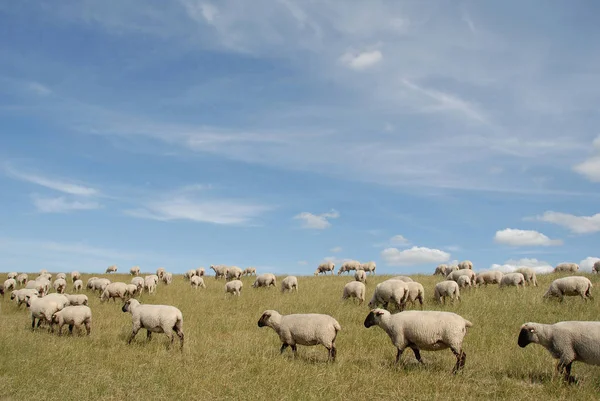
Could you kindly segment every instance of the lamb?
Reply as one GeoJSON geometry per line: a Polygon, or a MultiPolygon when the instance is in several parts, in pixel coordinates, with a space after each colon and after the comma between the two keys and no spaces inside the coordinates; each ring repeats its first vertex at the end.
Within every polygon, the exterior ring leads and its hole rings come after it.
{"type": "Polygon", "coordinates": [[[128,298],[132,298],[133,297],[138,293],[140,292],[136,284],[126,284],[126,294],[125,294],[128,298]]]}
{"type": "Polygon", "coordinates": [[[460,292],[459,288],[458,283],[452,280],[446,280],[436,284],[434,290],[434,297],[438,303],[446,304],[446,297],[450,298],[453,303],[455,299],[456,300],[461,301],[460,296],[460,292]]]}
{"type": "Polygon", "coordinates": [[[466,355],[462,348],[462,344],[468,328],[474,325],[459,315],[451,312],[431,311],[405,311],[392,315],[389,311],[382,309],[375,309],[370,311],[364,322],[366,329],[376,325],[382,328],[388,335],[393,345],[397,348],[396,363],[398,363],[405,348],[410,347],[413,351],[418,362],[423,363],[419,350],[436,351],[450,348],[456,359],[456,363],[452,371],[453,375],[465,366],[466,355]]]}
{"type": "Polygon", "coordinates": [[[322,273],[325,275],[330,271],[334,276],[334,272],[335,264],[332,262],[324,262],[319,265],[314,273],[315,277],[316,276],[322,273]]]}
{"type": "Polygon", "coordinates": [[[227,271],[227,267],[223,265],[211,265],[210,268],[211,269],[215,272],[215,279],[224,278],[227,271]]]}
{"type": "Polygon", "coordinates": [[[9,272],[7,275],[7,279],[15,279],[15,281],[18,275],[18,273],[16,272],[9,272]]]}
{"type": "Polygon", "coordinates": [[[85,325],[86,332],[89,337],[91,330],[92,314],[91,309],[87,306],[79,305],[77,306],[68,306],[61,310],[54,313],[51,318],[51,324],[58,324],[58,335],[62,336],[62,327],[66,324],[68,325],[70,334],[73,334],[73,328],[75,327],[79,328],[83,325],[85,325]]]}
{"type": "Polygon", "coordinates": [[[241,296],[241,292],[243,287],[243,282],[240,280],[234,280],[227,282],[225,285],[225,290],[226,294],[230,293],[233,295],[241,296]]]}
{"type": "Polygon", "coordinates": [[[257,275],[256,268],[252,267],[249,267],[245,268],[242,274],[242,276],[246,276],[255,275],[255,276],[257,275]]]}
{"type": "Polygon", "coordinates": [[[355,260],[349,260],[351,261],[347,261],[343,262],[338,271],[338,275],[339,275],[344,272],[348,272],[352,271],[359,270],[361,266],[361,263],[355,260]]]}
{"type": "Polygon", "coordinates": [[[264,273],[262,274],[257,276],[253,285],[252,286],[253,288],[264,287],[268,287],[272,285],[272,286],[276,287],[276,276],[270,273],[264,273]]]}
{"type": "Polygon", "coordinates": [[[487,287],[488,284],[499,284],[502,278],[503,274],[502,272],[495,270],[490,271],[479,272],[476,276],[476,285],[484,285],[487,287]]]}
{"type": "Polygon", "coordinates": [[[465,275],[461,275],[463,276],[459,276],[456,281],[458,285],[461,289],[463,289],[467,287],[471,287],[471,281],[469,277],[465,275]]]}
{"type": "Polygon", "coordinates": [[[200,267],[196,269],[196,275],[201,277],[205,275],[205,269],[202,267],[200,267]]]}
{"type": "Polygon", "coordinates": [[[294,288],[298,293],[298,281],[296,276],[288,276],[282,280],[281,285],[281,292],[289,291],[290,293],[294,288]]]}
{"type": "Polygon", "coordinates": [[[524,278],[525,278],[526,284],[536,286],[538,285],[537,278],[535,271],[531,268],[527,267],[522,267],[518,269],[517,268],[516,272],[523,274],[524,278]]]}
{"type": "Polygon", "coordinates": [[[502,288],[506,286],[514,286],[519,287],[519,285],[524,288],[525,284],[525,279],[522,273],[508,273],[504,274],[500,282],[499,287],[500,288],[502,288]]]}
{"type": "Polygon", "coordinates": [[[76,280],[80,280],[81,279],[81,275],[79,271],[72,271],[71,274],[72,282],[74,283],[76,280]]]}
{"type": "Polygon", "coordinates": [[[165,285],[170,285],[172,282],[172,273],[166,272],[165,272],[162,278],[162,282],[163,281],[165,285]]]}
{"type": "Polygon", "coordinates": [[[82,290],[83,286],[83,284],[82,280],[78,279],[73,282],[73,290],[77,292],[82,290]]]}
{"type": "Polygon", "coordinates": [[[575,263],[560,263],[555,267],[554,272],[577,272],[579,269],[579,265],[575,263]]]}
{"type": "Polygon", "coordinates": [[[109,266],[106,270],[105,273],[116,273],[117,271],[117,266],[115,265],[111,265],[113,266],[109,266]]]}
{"type": "Polygon", "coordinates": [[[162,280],[163,277],[166,272],[166,269],[163,267],[159,267],[156,271],[156,275],[158,276],[159,280],[162,280]]]}
{"type": "Polygon", "coordinates": [[[195,276],[191,278],[190,283],[192,287],[196,289],[200,287],[205,288],[206,288],[203,278],[199,276],[195,276]]]}
{"type": "Polygon", "coordinates": [[[344,300],[348,298],[357,298],[359,301],[359,305],[362,305],[365,299],[366,287],[364,283],[357,281],[353,281],[348,283],[344,286],[342,298],[344,300]]]}
{"type": "Polygon", "coordinates": [[[130,268],[130,274],[133,276],[138,276],[140,273],[140,267],[138,266],[134,266],[130,268]]]}
{"type": "Polygon", "coordinates": [[[569,276],[554,280],[551,284],[547,291],[543,296],[543,298],[558,297],[562,303],[564,296],[579,296],[586,301],[593,298],[591,294],[592,283],[588,278],[581,276],[569,276]]]}
{"type": "Polygon", "coordinates": [[[374,276],[376,268],[376,264],[374,261],[370,261],[360,265],[360,269],[356,269],[358,270],[362,270],[366,272],[367,273],[372,273],[374,276]]]}
{"type": "Polygon", "coordinates": [[[473,268],[473,263],[469,260],[465,260],[459,263],[458,264],[458,269],[468,269],[472,270],[473,268]]]}
{"type": "Polygon", "coordinates": [[[132,277],[131,284],[132,284],[136,285],[138,289],[138,293],[140,293],[143,291],[144,287],[144,278],[140,277],[134,277],[133,279],[132,277]]]}
{"type": "Polygon", "coordinates": [[[4,287],[5,291],[13,290],[16,289],[17,285],[17,280],[16,282],[15,278],[10,278],[4,281],[4,287]]]}
{"type": "Polygon", "coordinates": [[[425,295],[424,293],[424,289],[423,285],[417,282],[409,282],[405,284],[408,286],[408,295],[405,302],[410,302],[414,305],[416,300],[418,300],[422,309],[423,303],[425,295]]]}
{"type": "Polygon", "coordinates": [[[56,279],[62,279],[66,280],[66,274],[64,273],[60,273],[56,274],[55,280],[56,279]]]}
{"type": "Polygon", "coordinates": [[[17,307],[21,307],[21,304],[26,303],[27,296],[35,297],[39,297],[39,292],[35,289],[18,289],[20,290],[15,290],[11,292],[11,296],[10,298],[11,300],[15,300],[17,303],[17,307]]]}
{"type": "Polygon", "coordinates": [[[367,277],[367,276],[364,270],[357,270],[354,276],[355,281],[359,281],[365,283],[366,283],[367,277]]]}
{"type": "Polygon", "coordinates": [[[293,352],[294,356],[297,356],[297,344],[311,346],[322,344],[328,351],[328,360],[335,361],[337,350],[335,344],[336,337],[341,328],[340,324],[332,317],[328,315],[312,313],[308,314],[296,314],[282,315],[278,312],[274,310],[265,310],[258,321],[258,327],[270,327],[278,334],[282,344],[280,351],[281,355],[289,345],[293,352]]]}
{"type": "Polygon", "coordinates": [[[389,280],[397,280],[405,282],[413,282],[413,281],[410,277],[406,276],[396,276],[394,277],[393,277],[389,280]]]}
{"type": "Polygon", "coordinates": [[[84,305],[88,305],[88,297],[84,294],[63,294],[67,299],[69,301],[69,305],[73,306],[84,305]]]}
{"type": "Polygon", "coordinates": [[[374,308],[381,304],[387,310],[389,302],[395,304],[398,310],[403,311],[408,295],[408,286],[404,281],[390,279],[378,284],[368,305],[370,308],[374,308]]]}
{"type": "Polygon", "coordinates": [[[574,383],[578,380],[570,374],[573,361],[579,361],[591,365],[600,365],[600,323],[596,321],[562,321],[554,324],[545,324],[530,322],[522,324],[517,343],[522,349],[531,343],[540,344],[549,351],[553,358],[558,359],[556,370],[558,374],[564,373],[564,380],[570,383],[574,383]]]}
{"type": "Polygon", "coordinates": [[[197,274],[195,269],[191,269],[187,271],[184,274],[184,279],[189,280],[194,276],[197,274]]]}
{"type": "Polygon", "coordinates": [[[441,264],[437,266],[435,270],[434,275],[441,275],[445,277],[448,273],[449,275],[448,266],[445,264],[441,264]]]}
{"type": "Polygon", "coordinates": [[[236,266],[232,266],[227,269],[226,278],[227,281],[240,279],[242,275],[243,271],[243,270],[236,266]]]}
{"type": "Polygon", "coordinates": [[[54,288],[56,292],[62,294],[66,289],[67,283],[65,279],[63,278],[58,278],[54,281],[53,285],[53,289],[54,288]]]}
{"type": "Polygon", "coordinates": [[[595,262],[592,268],[592,273],[600,273],[600,260],[595,262]]]}
{"type": "Polygon", "coordinates": [[[48,297],[39,298],[35,296],[26,296],[26,304],[30,311],[32,322],[31,329],[34,330],[36,326],[35,321],[38,320],[37,325],[38,329],[43,321],[49,322],[51,330],[53,330],[52,323],[52,317],[54,313],[65,307],[60,305],[58,300],[54,298],[46,298],[48,297]]]}
{"type": "Polygon", "coordinates": [[[464,275],[468,276],[472,285],[475,285],[476,281],[476,275],[474,271],[470,269],[460,269],[453,271],[446,276],[446,280],[450,280],[457,281],[458,277],[462,275],[464,275]]]}
{"type": "Polygon", "coordinates": [[[174,306],[166,305],[159,305],[141,304],[135,299],[129,299],[122,307],[122,312],[130,312],[132,316],[132,332],[128,340],[129,345],[140,329],[144,327],[147,331],[147,339],[150,340],[152,333],[164,333],[170,340],[170,345],[173,345],[174,337],[172,331],[176,333],[180,340],[181,350],[183,350],[184,343],[183,320],[183,316],[180,310],[174,306]]]}
{"type": "Polygon", "coordinates": [[[21,285],[26,285],[26,284],[28,280],[28,275],[24,273],[20,273],[16,278],[16,282],[21,285]]]}

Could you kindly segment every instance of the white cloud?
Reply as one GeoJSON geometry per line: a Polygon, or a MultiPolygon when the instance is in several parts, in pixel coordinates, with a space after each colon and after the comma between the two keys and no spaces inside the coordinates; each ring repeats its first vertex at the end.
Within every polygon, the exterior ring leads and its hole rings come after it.
{"type": "Polygon", "coordinates": [[[513,272],[519,268],[524,267],[529,267],[533,269],[536,273],[540,274],[549,273],[553,272],[554,267],[544,261],[540,261],[534,258],[525,258],[523,259],[515,260],[511,259],[507,261],[502,265],[496,264],[492,264],[490,268],[493,270],[497,270],[501,271],[505,273],[513,272]]]}
{"type": "Polygon", "coordinates": [[[339,212],[333,209],[329,212],[318,215],[313,214],[308,212],[302,212],[292,218],[302,220],[302,227],[308,229],[325,229],[331,226],[329,219],[334,219],[340,217],[339,212]]]}
{"type": "Polygon", "coordinates": [[[462,249],[458,246],[454,245],[444,246],[443,248],[451,252],[456,252],[461,250],[462,249]]]}
{"type": "Polygon", "coordinates": [[[204,3],[200,5],[202,13],[202,14],[206,21],[210,23],[214,21],[215,18],[218,14],[218,9],[213,5],[209,3],[204,3]]]}
{"type": "Polygon", "coordinates": [[[594,264],[599,261],[600,261],[600,258],[596,257],[587,257],[579,262],[580,270],[581,271],[591,272],[594,264]]]}
{"type": "Polygon", "coordinates": [[[18,171],[9,165],[8,164],[4,167],[6,172],[10,177],[36,184],[41,186],[72,195],[85,196],[89,196],[98,195],[99,193],[96,189],[81,185],[68,182],[63,180],[50,178],[35,174],[22,172],[18,171]]]}
{"type": "Polygon", "coordinates": [[[594,150],[595,154],[586,160],[579,164],[573,166],[573,170],[578,173],[583,175],[589,180],[593,182],[600,182],[600,135],[592,143],[594,150]]]}
{"type": "Polygon", "coordinates": [[[402,235],[396,235],[389,239],[389,244],[393,246],[399,246],[409,244],[409,241],[402,235]]]}
{"type": "Polygon", "coordinates": [[[383,57],[382,53],[378,49],[373,51],[369,51],[358,53],[348,52],[344,54],[340,57],[340,61],[345,65],[350,68],[356,70],[363,70],[373,66],[377,64],[381,61],[383,57]]]}
{"type": "Polygon", "coordinates": [[[390,266],[418,265],[419,264],[436,263],[447,262],[450,258],[450,254],[446,252],[436,249],[432,249],[424,247],[415,247],[401,251],[396,248],[386,248],[381,252],[381,256],[385,263],[390,266]]]}
{"type": "Polygon", "coordinates": [[[506,228],[506,229],[497,231],[494,238],[495,242],[507,245],[516,246],[556,246],[564,244],[562,240],[553,240],[541,233],[533,230],[525,230],[506,228]]]}
{"type": "Polygon", "coordinates": [[[80,201],[76,200],[68,201],[65,197],[49,198],[34,196],[33,199],[33,203],[38,211],[44,213],[65,213],[70,211],[83,210],[89,210],[98,209],[102,207],[98,202],[90,201],[80,201]]]}
{"type": "Polygon", "coordinates": [[[342,251],[343,250],[342,247],[338,246],[336,247],[335,247],[331,249],[330,248],[330,252],[334,253],[338,253],[342,251]]]}
{"type": "Polygon", "coordinates": [[[600,231],[600,213],[590,216],[577,216],[570,214],[551,211],[546,211],[543,215],[532,218],[527,218],[527,220],[534,220],[552,223],[569,229],[572,233],[581,234],[586,234],[598,232],[600,231]]]}
{"type": "Polygon", "coordinates": [[[37,82],[31,82],[27,83],[27,89],[32,92],[40,96],[45,96],[51,94],[52,92],[49,88],[37,82]]]}

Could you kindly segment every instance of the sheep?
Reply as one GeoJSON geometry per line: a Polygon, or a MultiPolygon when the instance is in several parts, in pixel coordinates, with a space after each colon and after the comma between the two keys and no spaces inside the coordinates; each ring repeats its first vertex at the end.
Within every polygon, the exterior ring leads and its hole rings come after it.
{"type": "Polygon", "coordinates": [[[16,278],[16,282],[21,285],[26,285],[26,284],[28,280],[28,275],[24,273],[20,273],[16,278]]]}
{"type": "Polygon", "coordinates": [[[243,271],[243,270],[236,266],[232,266],[227,269],[226,278],[227,281],[240,279],[242,275],[243,271]]]}
{"type": "Polygon", "coordinates": [[[600,260],[595,262],[592,268],[592,273],[600,273],[600,260]]]}
{"type": "Polygon", "coordinates": [[[575,263],[560,263],[555,267],[554,272],[577,272],[579,269],[579,265],[575,263]]]}
{"type": "Polygon", "coordinates": [[[449,265],[446,270],[446,273],[449,274],[453,272],[454,271],[460,270],[458,269],[460,268],[456,265],[449,265]]]}
{"type": "Polygon", "coordinates": [[[83,286],[83,284],[82,280],[78,279],[73,282],[73,291],[75,291],[77,292],[82,290],[83,286]]]}
{"type": "Polygon", "coordinates": [[[73,284],[76,280],[80,280],[81,279],[81,275],[79,271],[72,271],[71,273],[71,277],[73,284]]]}
{"type": "Polygon", "coordinates": [[[312,313],[308,314],[296,314],[282,315],[278,312],[274,310],[265,310],[258,321],[258,327],[270,327],[278,334],[282,344],[280,351],[281,355],[289,345],[293,352],[294,356],[297,356],[297,344],[308,346],[312,346],[320,344],[324,346],[328,351],[328,360],[335,361],[337,350],[335,344],[336,337],[341,328],[336,319],[329,315],[312,313]]]}
{"type": "MultiPolygon", "coordinates": [[[[34,280],[34,282],[42,286],[43,290],[42,291],[38,290],[39,291],[44,293],[42,294],[48,294],[49,290],[51,287],[51,283],[47,278],[43,277],[39,277],[34,280]]],[[[27,283],[26,288],[38,288],[40,288],[35,286],[35,284],[31,287],[30,287],[31,281],[27,283]]]]}
{"type": "Polygon", "coordinates": [[[518,269],[517,268],[516,272],[523,274],[526,284],[536,286],[538,285],[537,278],[535,271],[531,268],[527,267],[522,267],[518,269]]]}
{"type": "Polygon", "coordinates": [[[408,287],[406,283],[402,281],[389,279],[376,285],[376,287],[372,297],[368,305],[371,308],[375,308],[380,304],[387,309],[390,302],[396,305],[397,309],[401,311],[404,309],[405,303],[408,296],[408,287]]]}
{"type": "Polygon", "coordinates": [[[355,281],[359,281],[361,282],[366,283],[367,279],[367,275],[364,270],[357,270],[354,275],[354,277],[355,281]]]}
{"type": "Polygon", "coordinates": [[[62,336],[62,327],[66,324],[68,325],[70,334],[73,334],[73,328],[76,327],[78,328],[85,324],[86,335],[90,336],[91,330],[92,314],[91,309],[87,306],[80,305],[76,306],[68,306],[54,313],[51,318],[51,324],[58,324],[58,335],[62,336]]]}
{"type": "Polygon", "coordinates": [[[51,320],[54,313],[62,309],[65,306],[61,306],[58,299],[45,297],[39,298],[35,296],[26,296],[26,303],[31,315],[32,322],[31,329],[34,330],[36,326],[35,321],[38,320],[37,325],[38,329],[41,324],[44,321],[48,322],[52,331],[53,331],[52,320],[51,320]]]}
{"type": "Polygon", "coordinates": [[[10,299],[15,301],[17,303],[17,307],[18,307],[22,306],[20,305],[27,302],[26,301],[27,296],[38,297],[39,297],[39,292],[35,289],[18,289],[20,290],[15,290],[11,292],[11,295],[10,299]]]}
{"type": "Polygon", "coordinates": [[[133,297],[140,292],[136,284],[126,284],[126,292],[125,296],[129,298],[133,297]]]}
{"type": "Polygon", "coordinates": [[[410,277],[406,276],[396,276],[394,277],[393,277],[389,280],[397,280],[405,282],[413,282],[413,281],[410,277]]]}
{"type": "Polygon", "coordinates": [[[360,269],[356,269],[358,270],[362,270],[366,272],[367,273],[375,274],[376,267],[376,263],[374,261],[370,261],[360,265],[360,269]]]}
{"type": "Polygon", "coordinates": [[[158,267],[156,271],[156,275],[158,276],[159,280],[162,280],[163,277],[166,272],[166,269],[163,267],[158,267]]]}
{"type": "Polygon", "coordinates": [[[419,350],[436,351],[449,348],[456,357],[456,363],[452,371],[453,375],[465,366],[466,355],[462,348],[462,344],[468,328],[474,325],[459,315],[451,312],[433,311],[405,311],[392,315],[389,311],[382,309],[375,309],[370,311],[364,322],[365,329],[376,325],[382,328],[388,335],[392,343],[397,349],[396,364],[398,364],[401,356],[406,347],[410,347],[413,351],[418,362],[423,363],[419,350]]]}
{"type": "Polygon", "coordinates": [[[272,285],[272,286],[276,287],[276,276],[270,273],[264,273],[262,274],[257,276],[252,286],[253,288],[264,287],[268,287],[272,285]]]}
{"type": "Polygon", "coordinates": [[[63,278],[58,278],[54,281],[53,285],[53,289],[54,288],[56,292],[62,294],[66,289],[67,283],[65,279],[63,278]]]}
{"type": "Polygon", "coordinates": [[[4,281],[4,287],[5,291],[13,290],[16,289],[17,285],[17,280],[16,282],[15,278],[10,278],[4,281]]]}
{"type": "Polygon", "coordinates": [[[84,294],[63,294],[67,299],[69,301],[69,305],[73,306],[84,305],[88,305],[88,297],[84,294]]]}
{"type": "Polygon", "coordinates": [[[348,283],[344,286],[342,298],[344,300],[348,298],[357,298],[359,301],[359,305],[362,305],[365,299],[366,287],[364,283],[357,281],[353,281],[348,283]]]}
{"type": "Polygon", "coordinates": [[[360,269],[361,263],[355,260],[349,260],[351,261],[347,261],[343,262],[338,271],[338,275],[345,272],[356,271],[354,270],[360,269]]]}
{"type": "Polygon", "coordinates": [[[25,289],[33,289],[35,290],[41,295],[47,294],[48,288],[46,284],[36,280],[32,280],[34,281],[29,281],[26,285],[25,289]]]}
{"type": "Polygon", "coordinates": [[[45,269],[41,269],[40,272],[40,274],[48,273],[49,272],[45,269]]]}
{"type": "Polygon", "coordinates": [[[315,277],[316,276],[322,273],[327,276],[327,272],[331,271],[330,272],[334,275],[334,272],[335,264],[332,262],[324,262],[319,265],[314,273],[315,277]]]}
{"type": "Polygon", "coordinates": [[[206,288],[203,278],[199,276],[193,276],[190,281],[191,286],[196,289],[199,287],[206,288]]]}
{"type": "Polygon", "coordinates": [[[117,271],[117,266],[115,265],[114,265],[107,267],[107,268],[105,272],[105,273],[109,274],[107,273],[116,273],[117,271]]]}
{"type": "Polygon", "coordinates": [[[94,291],[98,291],[101,295],[110,283],[111,285],[111,281],[105,278],[99,278],[91,282],[93,292],[94,291]]]}
{"type": "Polygon", "coordinates": [[[4,297],[5,293],[3,284],[0,284],[0,294],[3,298],[4,297]]]}
{"type": "Polygon", "coordinates": [[[243,287],[243,282],[240,280],[234,280],[227,282],[225,285],[225,290],[226,294],[230,293],[233,295],[241,296],[241,292],[243,287]]]}
{"type": "Polygon", "coordinates": [[[543,296],[543,298],[558,297],[562,303],[564,296],[579,296],[586,301],[593,298],[591,294],[591,289],[593,286],[591,282],[588,278],[581,276],[569,276],[554,280],[550,285],[547,291],[543,296]]]}
{"type": "Polygon", "coordinates": [[[464,275],[460,276],[459,276],[456,281],[460,288],[472,287],[471,286],[471,281],[468,276],[464,275]]]}
{"type": "Polygon", "coordinates": [[[63,279],[66,280],[66,274],[64,273],[58,273],[57,275],[56,273],[55,280],[59,279],[63,279]]]}
{"type": "Polygon", "coordinates": [[[162,278],[162,282],[163,281],[165,285],[170,285],[172,282],[172,273],[166,272],[165,272],[162,278]]]}
{"type": "Polygon", "coordinates": [[[42,298],[47,299],[51,299],[57,302],[61,309],[70,304],[70,302],[68,298],[63,294],[55,293],[50,294],[46,295],[42,298]]]}
{"type": "Polygon", "coordinates": [[[133,278],[132,278],[130,283],[136,285],[138,289],[138,293],[140,293],[143,291],[144,287],[144,278],[140,277],[135,277],[133,278]]]}
{"type": "Polygon", "coordinates": [[[458,277],[462,275],[464,275],[468,276],[472,285],[475,285],[476,281],[476,275],[474,271],[470,269],[459,269],[449,273],[446,277],[446,280],[450,280],[457,281],[458,277]]]}
{"type": "Polygon", "coordinates": [[[181,350],[183,350],[184,343],[183,320],[182,312],[178,308],[168,305],[159,305],[141,304],[135,299],[130,299],[122,306],[122,311],[131,313],[132,317],[132,332],[128,340],[129,345],[139,330],[144,327],[147,331],[147,339],[150,340],[153,332],[158,333],[164,333],[170,340],[170,345],[173,345],[174,337],[172,331],[176,333],[180,340],[181,350]]]}
{"type": "Polygon", "coordinates": [[[472,270],[473,268],[473,263],[469,260],[465,260],[458,263],[458,269],[468,269],[472,270]]]}
{"type": "Polygon", "coordinates": [[[49,281],[52,280],[52,275],[49,273],[42,273],[35,279],[45,279],[49,281]]]}
{"type": "Polygon", "coordinates": [[[7,279],[16,279],[18,275],[18,273],[16,272],[9,272],[7,275],[7,279]]]}
{"type": "Polygon", "coordinates": [[[446,297],[450,298],[453,303],[455,299],[456,300],[461,301],[460,296],[460,290],[458,285],[459,284],[452,280],[448,280],[437,283],[434,288],[434,297],[438,303],[446,304],[446,297]]]}
{"type": "Polygon", "coordinates": [[[522,273],[508,273],[504,274],[500,282],[499,287],[500,288],[502,288],[506,286],[514,286],[519,287],[519,285],[524,288],[525,284],[525,279],[522,273]]]}
{"type": "Polygon", "coordinates": [[[86,288],[90,289],[94,288],[93,287],[90,283],[93,281],[98,279],[99,278],[94,276],[89,278],[88,279],[86,283],[86,288]]]}
{"type": "Polygon", "coordinates": [[[190,269],[184,273],[184,279],[189,280],[194,276],[197,274],[195,269],[190,269]]]}
{"type": "Polygon", "coordinates": [[[138,266],[134,266],[130,268],[130,275],[134,276],[138,276],[140,273],[140,267],[138,266]]]}
{"type": "Polygon", "coordinates": [[[289,291],[290,293],[294,288],[298,293],[298,281],[296,276],[288,276],[282,280],[281,285],[281,292],[289,291]]]}
{"type": "Polygon", "coordinates": [[[201,277],[205,275],[205,269],[202,267],[200,267],[196,269],[196,275],[201,277]]]}
{"type": "Polygon", "coordinates": [[[503,273],[497,270],[493,270],[491,271],[487,271],[481,272],[476,275],[476,285],[484,285],[487,287],[488,284],[499,284],[502,278],[503,273]]]}
{"type": "Polygon", "coordinates": [[[249,267],[245,268],[242,274],[242,276],[248,276],[252,275],[256,276],[257,275],[256,268],[252,267],[249,267]]]}
{"type": "Polygon", "coordinates": [[[517,342],[520,347],[524,348],[531,343],[540,344],[549,351],[553,358],[558,360],[556,370],[558,374],[562,373],[565,381],[569,383],[574,383],[578,381],[571,373],[572,362],[579,361],[591,365],[600,365],[600,331],[600,321],[563,321],[552,324],[546,324],[531,322],[525,323],[521,326],[517,342]]]}
{"type": "Polygon", "coordinates": [[[408,288],[408,295],[405,302],[410,302],[414,305],[416,300],[418,300],[422,309],[423,303],[425,296],[424,289],[423,285],[417,282],[409,282],[404,284],[406,284],[408,288]]]}
{"type": "Polygon", "coordinates": [[[433,275],[441,275],[445,277],[448,273],[449,274],[448,270],[448,266],[445,264],[441,264],[437,266],[433,275]]]}
{"type": "Polygon", "coordinates": [[[150,294],[154,293],[156,290],[157,281],[153,278],[157,276],[146,276],[144,279],[144,287],[148,292],[150,294]]]}
{"type": "Polygon", "coordinates": [[[215,279],[224,278],[227,270],[227,267],[222,265],[211,265],[210,268],[211,269],[215,272],[215,279]]]}

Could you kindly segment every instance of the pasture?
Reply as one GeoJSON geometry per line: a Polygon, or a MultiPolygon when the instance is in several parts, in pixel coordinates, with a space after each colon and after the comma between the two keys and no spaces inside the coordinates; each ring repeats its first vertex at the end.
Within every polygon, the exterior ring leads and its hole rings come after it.
{"type": "MultiPolygon", "coordinates": [[[[462,302],[443,306],[433,301],[433,286],[443,278],[439,276],[411,275],[413,279],[423,284],[427,293],[424,309],[453,311],[474,323],[465,338],[464,349],[467,355],[465,368],[457,375],[450,374],[456,360],[450,351],[421,352],[426,365],[420,366],[409,349],[404,352],[400,366],[393,365],[396,351],[386,334],[379,327],[365,328],[363,322],[369,311],[367,304],[376,284],[392,276],[368,276],[366,301],[361,307],[353,300],[341,301],[342,288],[353,276],[299,276],[299,292],[281,294],[279,285],[284,276],[278,276],[278,288],[251,288],[254,277],[243,277],[244,287],[240,298],[225,295],[223,279],[205,276],[206,289],[193,290],[181,275],[175,275],[171,285],[159,284],[156,294],[144,294],[137,298],[143,303],[175,305],[184,313],[185,344],[182,353],[176,345],[168,351],[165,334],[155,334],[150,342],[146,342],[146,332],[142,328],[131,345],[125,343],[131,329],[131,314],[121,312],[122,302],[100,302],[98,295],[84,289],[93,313],[92,334],[86,338],[83,330],[73,336],[50,334],[45,327],[32,333],[30,315],[23,304],[19,310],[11,300],[9,291],[1,301],[0,324],[0,399],[19,400],[37,398],[51,400],[74,399],[130,400],[143,399],[189,399],[212,400],[238,399],[292,400],[441,399],[582,400],[597,399],[600,388],[600,368],[574,362],[573,373],[581,381],[578,385],[566,385],[554,373],[555,361],[543,347],[533,344],[521,350],[516,343],[520,325],[528,321],[551,323],[563,320],[598,320],[598,301],[584,302],[580,297],[567,297],[562,304],[555,300],[543,301],[542,296],[552,280],[565,274],[538,275],[539,287],[499,289],[497,285],[462,291],[462,302]],[[336,318],[342,327],[336,341],[338,351],[336,363],[327,363],[327,351],[321,346],[310,347],[298,346],[298,358],[294,359],[289,348],[280,356],[280,340],[272,328],[258,328],[257,321],[265,309],[274,309],[282,313],[326,313],[336,318]]],[[[129,282],[132,276],[121,274],[100,275],[114,281],[129,282]]],[[[594,284],[593,294],[600,298],[599,275],[587,275],[594,284]]],[[[72,293],[70,279],[67,293],[72,293]]],[[[90,275],[83,274],[84,284],[90,275]]]]}

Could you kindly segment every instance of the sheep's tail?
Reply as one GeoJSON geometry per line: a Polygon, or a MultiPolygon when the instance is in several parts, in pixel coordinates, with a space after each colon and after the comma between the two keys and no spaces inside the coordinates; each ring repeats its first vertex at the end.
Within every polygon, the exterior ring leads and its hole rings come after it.
{"type": "Polygon", "coordinates": [[[471,327],[474,325],[471,322],[465,319],[464,318],[465,326],[466,327],[471,327]]]}
{"type": "Polygon", "coordinates": [[[336,320],[334,323],[334,327],[336,331],[336,335],[337,333],[337,332],[341,331],[341,327],[339,323],[336,320]]]}

